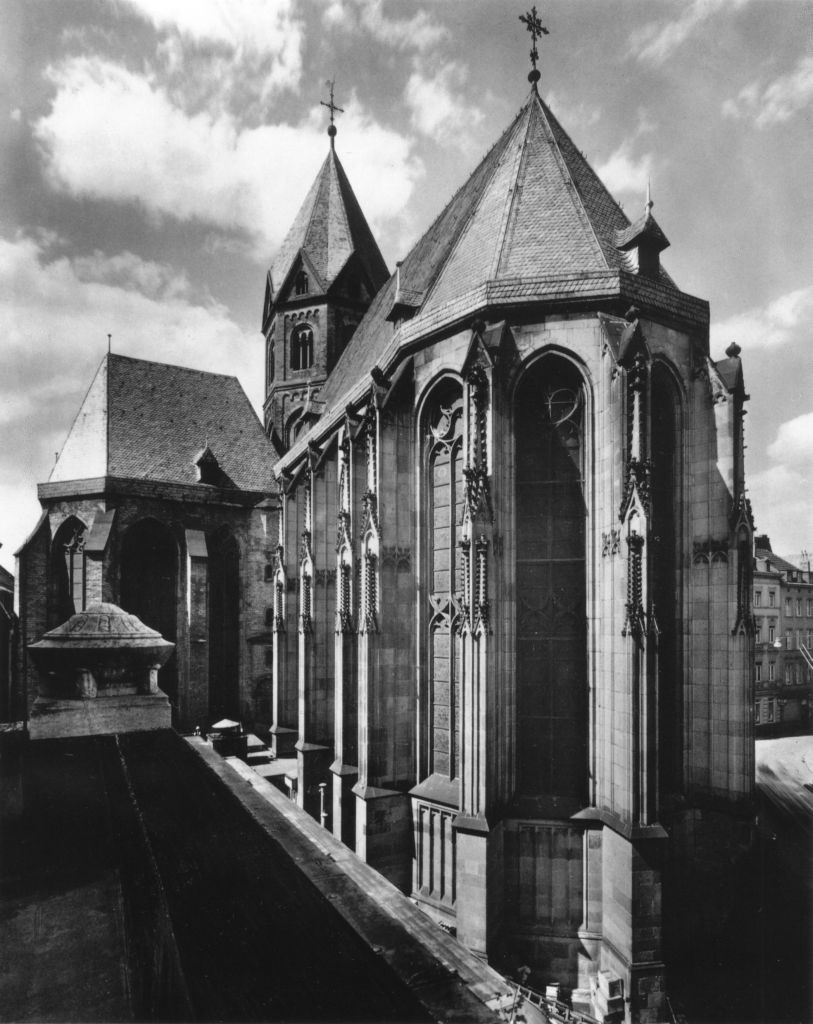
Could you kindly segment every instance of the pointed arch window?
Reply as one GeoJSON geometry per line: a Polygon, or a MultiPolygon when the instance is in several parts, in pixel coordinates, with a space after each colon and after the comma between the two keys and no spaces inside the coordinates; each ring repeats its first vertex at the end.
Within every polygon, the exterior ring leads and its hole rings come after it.
{"type": "Polygon", "coordinates": [[[294,328],[291,338],[291,370],[302,370],[309,369],[313,364],[313,329],[307,324],[299,324],[294,328]]]}
{"type": "Polygon", "coordinates": [[[516,448],[516,552],[517,762],[519,798],[532,801],[539,811],[559,813],[584,804],[587,798],[588,736],[585,503],[584,490],[584,385],[580,374],[567,360],[552,356],[541,359],[526,372],[517,390],[515,412],[516,448]]]}
{"type": "Polygon", "coordinates": [[[459,632],[458,567],[463,504],[462,413],[462,388],[455,380],[441,383],[430,398],[425,418],[424,480],[428,506],[426,520],[428,627],[426,659],[428,692],[427,709],[427,772],[454,779],[459,773],[460,742],[459,715],[461,664],[461,640],[459,632]]]}
{"type": "Polygon", "coordinates": [[[86,597],[85,575],[85,543],[87,531],[84,523],[74,516],[71,516],[62,523],[55,536],[52,547],[51,562],[52,567],[49,600],[48,620],[51,627],[61,624],[74,614],[84,609],[86,597]]]}
{"type": "MultiPolygon", "coordinates": [[[[657,660],[658,672],[658,776],[661,801],[682,788],[682,734],[683,714],[680,633],[680,577],[680,526],[678,512],[680,508],[680,407],[679,394],[671,373],[664,364],[655,361],[651,377],[650,459],[651,463],[651,541],[650,564],[652,593],[658,630],[657,660]]],[[[750,598],[751,583],[748,579],[748,594],[750,598]]]]}

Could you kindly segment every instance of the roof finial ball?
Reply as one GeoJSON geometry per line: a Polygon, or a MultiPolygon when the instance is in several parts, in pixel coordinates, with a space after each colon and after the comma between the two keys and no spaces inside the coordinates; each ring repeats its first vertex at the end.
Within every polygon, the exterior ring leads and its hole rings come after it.
{"type": "Polygon", "coordinates": [[[531,9],[531,11],[519,16],[519,20],[525,24],[527,29],[532,34],[532,48],[530,52],[530,57],[533,67],[527,76],[535,91],[541,75],[536,66],[539,56],[536,44],[538,36],[550,34],[548,29],[542,25],[537,12],[535,4],[531,9]]]}
{"type": "Polygon", "coordinates": [[[338,107],[334,101],[334,90],[335,80],[327,80],[325,84],[330,88],[330,98],[329,102],[324,101],[320,101],[320,104],[327,107],[330,111],[330,124],[327,130],[330,140],[331,149],[334,149],[334,142],[337,131],[334,121],[336,112],[344,112],[343,108],[338,107]]]}

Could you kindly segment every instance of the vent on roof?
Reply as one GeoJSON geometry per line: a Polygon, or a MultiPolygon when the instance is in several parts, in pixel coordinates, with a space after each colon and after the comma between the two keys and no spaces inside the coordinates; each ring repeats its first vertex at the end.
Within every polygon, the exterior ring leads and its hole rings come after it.
{"type": "Polygon", "coordinates": [[[391,307],[385,318],[389,321],[396,322],[400,320],[412,318],[420,307],[423,300],[423,293],[413,289],[409,289],[402,286],[401,261],[396,264],[396,283],[395,296],[391,307]]]}
{"type": "Polygon", "coordinates": [[[196,456],[194,462],[197,468],[198,478],[198,482],[206,484],[216,485],[220,482],[222,475],[219,465],[216,458],[208,445],[196,456]]]}

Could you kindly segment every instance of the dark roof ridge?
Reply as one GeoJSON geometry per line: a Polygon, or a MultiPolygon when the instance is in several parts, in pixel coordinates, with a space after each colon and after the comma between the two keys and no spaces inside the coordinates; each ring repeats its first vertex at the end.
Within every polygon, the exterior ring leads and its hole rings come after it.
{"type": "MultiPolygon", "coordinates": [[[[550,122],[552,119],[558,129],[576,150],[580,153],[570,137],[538,94],[535,94],[544,127],[549,134],[552,151],[563,174],[572,186],[568,191],[574,208],[584,227],[586,227],[596,247],[597,253],[609,271],[615,269],[610,263],[599,238],[592,220],[585,206],[584,200],[571,168],[562,151],[560,143],[550,122]]],[[[620,214],[628,221],[628,219],[607,189],[606,191],[617,207],[620,214]]],[[[586,159],[582,156],[586,165],[593,171],[586,159]]]]}
{"type": "Polygon", "coordinates": [[[562,150],[560,140],[557,136],[557,131],[564,137],[583,162],[586,168],[596,179],[604,192],[629,227],[630,221],[620,204],[602,182],[587,159],[558,120],[553,112],[538,95],[537,97],[541,113],[546,127],[550,133],[553,151],[556,158],[571,184],[573,193],[578,197],[578,202],[574,201],[574,206],[583,224],[587,226],[601,256],[608,269],[615,269],[609,260],[586,206],[584,197],[571,167],[562,150]]]}
{"type": "Polygon", "coordinates": [[[194,367],[174,363],[170,363],[160,360],[150,360],[118,353],[111,353],[106,354],[100,367],[104,365],[105,361],[122,360],[156,366],[188,372],[201,374],[210,377],[221,377],[228,380],[237,380],[239,384],[239,378],[234,374],[228,374],[205,370],[194,367]]]}
{"type": "MultiPolygon", "coordinates": [[[[423,240],[434,228],[436,223],[442,219],[446,212],[470,184],[472,176],[478,167],[486,166],[499,146],[501,153],[507,149],[511,141],[517,133],[522,120],[530,107],[527,100],[512,122],[480,161],[473,171],[456,192],[411,251],[417,250],[423,240]]],[[[481,204],[487,191],[488,185],[498,171],[498,161],[494,160],[489,167],[489,171],[481,184],[480,192],[468,214],[468,218],[459,225],[452,243],[447,249],[443,259],[438,262],[431,281],[427,282],[423,298],[427,298],[443,269],[451,259],[466,235],[466,228],[481,204]]],[[[515,197],[513,195],[502,227],[503,242],[515,197]]],[[[524,154],[526,142],[524,140],[521,159],[524,154]]],[[[502,242],[498,250],[501,254],[502,242]]]]}

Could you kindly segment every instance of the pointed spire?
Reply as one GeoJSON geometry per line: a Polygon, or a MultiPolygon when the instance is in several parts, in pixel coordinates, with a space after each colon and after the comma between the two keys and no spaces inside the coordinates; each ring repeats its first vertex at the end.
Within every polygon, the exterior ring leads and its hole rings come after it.
{"type": "Polygon", "coordinates": [[[651,177],[648,176],[647,185],[646,211],[646,215],[648,218],[651,214],[651,211],[654,204],[651,198],[651,177]]]}

